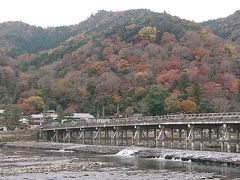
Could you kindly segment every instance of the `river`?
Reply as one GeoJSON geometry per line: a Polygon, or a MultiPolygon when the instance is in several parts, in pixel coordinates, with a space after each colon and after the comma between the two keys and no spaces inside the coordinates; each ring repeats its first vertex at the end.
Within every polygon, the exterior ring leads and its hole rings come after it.
{"type": "Polygon", "coordinates": [[[58,150],[35,149],[23,148],[16,148],[2,147],[0,150],[0,179],[20,180],[47,179],[45,180],[62,179],[66,180],[69,179],[93,179],[91,180],[102,179],[140,179],[177,179],[181,180],[188,179],[240,179],[240,167],[232,167],[225,165],[215,165],[199,163],[188,161],[185,162],[180,160],[168,160],[161,158],[141,158],[129,156],[132,153],[130,149],[122,151],[114,155],[102,155],[90,153],[83,153],[70,151],[58,150]]]}

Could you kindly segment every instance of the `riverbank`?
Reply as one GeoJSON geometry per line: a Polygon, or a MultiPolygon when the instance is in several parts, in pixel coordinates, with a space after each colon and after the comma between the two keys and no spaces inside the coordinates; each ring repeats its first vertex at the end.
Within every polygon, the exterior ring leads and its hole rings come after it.
{"type": "Polygon", "coordinates": [[[8,131],[0,131],[0,142],[8,142],[25,141],[33,141],[37,139],[38,139],[39,131],[38,129],[20,129],[22,130],[8,131]]]}
{"type": "Polygon", "coordinates": [[[131,146],[132,147],[117,146],[113,146],[91,145],[87,145],[68,143],[43,142],[8,142],[3,145],[3,147],[20,148],[29,148],[38,149],[53,150],[70,151],[79,153],[83,153],[85,152],[95,154],[106,154],[110,155],[112,154],[116,154],[124,156],[132,156],[144,158],[159,158],[163,159],[187,161],[204,163],[209,164],[216,164],[234,166],[240,166],[240,153],[213,152],[211,151],[199,151],[183,150],[171,149],[151,148],[131,146]]]}

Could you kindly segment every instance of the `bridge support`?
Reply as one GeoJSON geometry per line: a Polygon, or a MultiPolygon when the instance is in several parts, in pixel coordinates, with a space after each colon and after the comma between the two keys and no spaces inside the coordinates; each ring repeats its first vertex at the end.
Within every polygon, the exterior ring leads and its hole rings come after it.
{"type": "MultiPolygon", "coordinates": [[[[57,130],[55,130],[55,136],[54,134],[55,138],[55,141],[58,142],[59,142],[59,131],[57,130]]],[[[53,138],[54,140],[54,137],[53,138]]]]}
{"type": "Polygon", "coordinates": [[[186,115],[172,115],[149,117],[136,118],[132,119],[123,118],[115,119],[105,119],[97,120],[96,124],[76,125],[68,127],[43,128],[39,135],[42,140],[52,140],[56,142],[76,142],[84,144],[125,145],[139,145],[174,148],[199,149],[219,148],[219,150],[229,152],[233,150],[240,153],[240,139],[239,135],[240,125],[240,113],[232,113],[230,116],[229,113],[217,114],[213,113],[214,114],[186,115]]]}

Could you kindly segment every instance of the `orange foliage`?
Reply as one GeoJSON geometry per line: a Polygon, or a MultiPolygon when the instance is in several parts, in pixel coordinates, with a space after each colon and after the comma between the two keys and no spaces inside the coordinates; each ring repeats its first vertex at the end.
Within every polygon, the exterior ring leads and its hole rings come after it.
{"type": "Polygon", "coordinates": [[[135,88],[135,93],[141,92],[145,90],[146,89],[142,86],[139,86],[135,88]]]}
{"type": "Polygon", "coordinates": [[[189,99],[187,100],[183,100],[181,103],[181,108],[184,113],[193,113],[196,109],[197,106],[195,102],[189,99]]]}
{"type": "Polygon", "coordinates": [[[229,88],[232,93],[237,93],[239,88],[239,80],[234,80],[231,84],[229,88]]]}
{"type": "Polygon", "coordinates": [[[213,82],[208,82],[204,87],[205,90],[211,90],[222,89],[222,86],[220,84],[213,82]]]}
{"type": "Polygon", "coordinates": [[[68,89],[70,85],[69,80],[67,77],[63,77],[65,78],[61,79],[56,83],[55,92],[58,96],[62,94],[68,89]]]}
{"type": "Polygon", "coordinates": [[[118,103],[120,101],[121,97],[122,96],[117,95],[113,95],[112,97],[112,101],[116,103],[118,103]]]}
{"type": "Polygon", "coordinates": [[[132,23],[134,24],[131,24],[127,26],[124,27],[128,30],[133,30],[136,26],[136,24],[132,23]]]}
{"type": "Polygon", "coordinates": [[[152,66],[150,64],[146,64],[140,63],[142,64],[138,64],[133,67],[135,70],[136,71],[138,72],[142,72],[146,70],[146,68],[150,68],[152,66]]]}
{"type": "Polygon", "coordinates": [[[128,63],[125,59],[121,59],[118,63],[117,66],[119,70],[125,67],[127,67],[128,63]]]}
{"type": "Polygon", "coordinates": [[[76,107],[71,105],[67,107],[64,111],[66,113],[75,113],[76,111],[76,107]]]}

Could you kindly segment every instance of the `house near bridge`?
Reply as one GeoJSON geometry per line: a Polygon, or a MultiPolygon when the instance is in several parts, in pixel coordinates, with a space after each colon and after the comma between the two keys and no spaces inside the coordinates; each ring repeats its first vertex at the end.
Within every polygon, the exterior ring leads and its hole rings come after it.
{"type": "Polygon", "coordinates": [[[94,118],[94,116],[88,113],[73,113],[73,115],[64,117],[67,119],[63,120],[63,122],[64,122],[68,120],[71,120],[77,122],[87,122],[89,120],[94,118]]]}

